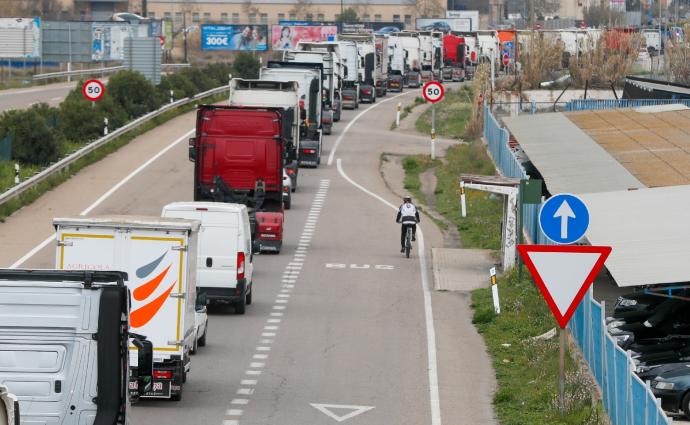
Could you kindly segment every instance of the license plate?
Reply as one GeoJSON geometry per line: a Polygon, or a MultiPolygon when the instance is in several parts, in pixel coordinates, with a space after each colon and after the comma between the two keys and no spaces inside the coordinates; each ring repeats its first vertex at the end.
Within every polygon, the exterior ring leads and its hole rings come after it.
{"type": "MultiPolygon", "coordinates": [[[[151,391],[147,392],[139,397],[152,398],[171,398],[171,381],[153,381],[151,391]]],[[[138,391],[138,381],[130,381],[129,384],[130,395],[137,395],[138,391]]]]}

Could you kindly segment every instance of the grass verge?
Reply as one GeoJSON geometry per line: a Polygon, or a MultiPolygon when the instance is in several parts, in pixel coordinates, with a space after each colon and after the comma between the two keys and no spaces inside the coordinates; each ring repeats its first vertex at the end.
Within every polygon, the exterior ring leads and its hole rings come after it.
{"type": "MultiPolygon", "coordinates": [[[[128,143],[135,138],[178,116],[193,110],[196,106],[192,103],[162,114],[123,135],[76,161],[62,171],[46,179],[20,195],[0,205],[0,222],[4,222],[5,218],[24,206],[29,205],[45,193],[59,185],[87,166],[99,161],[128,143]]],[[[205,102],[211,103],[223,99],[225,95],[221,94],[206,99],[205,102]]],[[[7,167],[9,163],[0,164],[0,178],[7,167]]]]}
{"type": "Polygon", "coordinates": [[[415,155],[406,157],[402,161],[402,165],[405,171],[404,188],[410,192],[415,198],[419,199],[422,203],[427,204],[427,199],[424,193],[421,189],[421,184],[420,175],[431,168],[438,166],[440,163],[439,159],[432,161],[429,155],[415,155]]]}
{"type": "MultiPolygon", "coordinates": [[[[466,125],[470,118],[472,111],[472,91],[470,86],[464,85],[460,89],[454,90],[447,90],[445,94],[444,99],[436,104],[436,132],[438,136],[459,139],[465,137],[466,125]]],[[[416,130],[421,133],[430,134],[431,130],[431,110],[429,107],[417,120],[415,124],[416,130]]]]}
{"type": "Polygon", "coordinates": [[[472,304],[474,311],[473,322],[483,336],[492,358],[498,384],[498,389],[494,396],[495,409],[501,425],[562,424],[566,425],[605,424],[607,420],[600,401],[592,397],[597,391],[589,373],[576,358],[566,355],[565,411],[559,413],[557,399],[558,360],[559,342],[558,336],[544,340],[534,340],[530,338],[543,334],[557,325],[531,278],[519,279],[516,270],[499,278],[498,282],[501,304],[501,315],[494,314],[491,288],[484,288],[473,291],[472,304]]]}
{"type": "MultiPolygon", "coordinates": [[[[414,99],[414,102],[410,105],[405,106],[402,110],[400,119],[401,121],[409,115],[416,106],[426,103],[426,102],[422,97],[418,96],[414,99]]],[[[391,123],[391,125],[390,129],[393,130],[397,128],[395,120],[391,123]]]]}
{"type": "Polygon", "coordinates": [[[458,144],[451,147],[447,150],[444,164],[436,169],[437,185],[435,192],[436,196],[436,210],[456,225],[465,248],[500,249],[502,210],[503,202],[500,196],[484,192],[470,190],[466,190],[467,217],[462,217],[459,205],[460,199],[459,176],[465,174],[495,175],[495,169],[481,142],[477,141],[468,144],[458,144]]]}

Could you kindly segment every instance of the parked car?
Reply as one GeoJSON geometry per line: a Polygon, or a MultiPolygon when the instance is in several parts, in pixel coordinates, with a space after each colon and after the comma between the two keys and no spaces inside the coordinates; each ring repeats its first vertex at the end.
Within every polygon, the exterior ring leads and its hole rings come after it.
{"type": "Polygon", "coordinates": [[[134,24],[141,23],[151,22],[153,20],[150,18],[144,17],[140,15],[134,13],[128,12],[122,12],[118,13],[115,13],[110,20],[120,22],[126,22],[134,24]]]}
{"type": "Polygon", "coordinates": [[[652,379],[651,384],[652,391],[656,397],[661,399],[661,404],[663,409],[668,412],[681,413],[690,419],[690,369],[687,364],[681,363],[677,367],[662,371],[652,379]]]}
{"type": "Polygon", "coordinates": [[[253,263],[251,229],[246,205],[218,202],[174,202],[163,207],[162,216],[198,220],[201,224],[199,234],[199,242],[197,260],[197,282],[199,294],[206,297],[210,303],[220,303],[233,305],[237,314],[244,314],[247,305],[252,304],[253,286],[253,263]]]}
{"type": "Polygon", "coordinates": [[[291,180],[287,173],[284,170],[283,177],[283,201],[285,209],[291,209],[291,203],[292,189],[291,180]]]}

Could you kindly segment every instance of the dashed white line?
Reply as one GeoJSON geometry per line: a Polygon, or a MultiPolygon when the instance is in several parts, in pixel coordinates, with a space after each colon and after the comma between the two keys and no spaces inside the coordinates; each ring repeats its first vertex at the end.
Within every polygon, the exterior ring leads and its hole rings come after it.
{"type": "Polygon", "coordinates": [[[268,319],[267,322],[270,323],[280,323],[281,321],[281,319],[268,319]]]}
{"type": "Polygon", "coordinates": [[[262,371],[258,370],[247,370],[244,374],[256,376],[261,375],[262,371]]]}
{"type": "Polygon", "coordinates": [[[264,360],[268,358],[268,355],[266,354],[255,354],[251,357],[254,359],[260,360],[264,360]]]}
{"type": "Polygon", "coordinates": [[[226,415],[229,416],[240,416],[243,414],[243,410],[241,409],[230,409],[226,411],[226,415]]]}
{"type": "Polygon", "coordinates": [[[265,332],[260,335],[263,337],[275,337],[276,335],[276,333],[274,332],[265,332]]]}
{"type": "Polygon", "coordinates": [[[271,347],[269,346],[258,346],[257,348],[256,346],[256,351],[270,351],[271,349],[271,347]]]}
{"type": "Polygon", "coordinates": [[[277,330],[280,328],[277,326],[264,326],[264,330],[277,330]]]}
{"type": "Polygon", "coordinates": [[[241,388],[237,390],[236,394],[241,395],[251,395],[253,394],[255,390],[252,388],[241,388]]]}
{"type": "Polygon", "coordinates": [[[236,405],[246,405],[250,402],[249,401],[248,399],[233,399],[231,402],[231,404],[236,405]]]}
{"type": "Polygon", "coordinates": [[[251,364],[250,362],[250,367],[255,368],[261,368],[265,367],[265,363],[261,362],[252,362],[251,364]]]}

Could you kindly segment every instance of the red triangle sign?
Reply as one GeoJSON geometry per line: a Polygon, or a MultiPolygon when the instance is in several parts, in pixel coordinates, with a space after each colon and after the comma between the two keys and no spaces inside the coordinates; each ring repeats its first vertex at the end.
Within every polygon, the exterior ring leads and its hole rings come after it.
{"type": "Polygon", "coordinates": [[[550,245],[518,245],[518,249],[525,264],[531,273],[541,292],[561,328],[565,328],[577,307],[602,267],[611,252],[611,247],[605,246],[550,245]]]}

